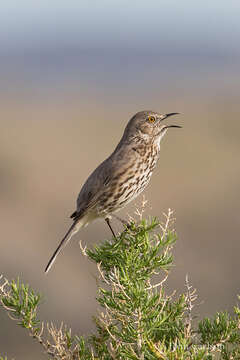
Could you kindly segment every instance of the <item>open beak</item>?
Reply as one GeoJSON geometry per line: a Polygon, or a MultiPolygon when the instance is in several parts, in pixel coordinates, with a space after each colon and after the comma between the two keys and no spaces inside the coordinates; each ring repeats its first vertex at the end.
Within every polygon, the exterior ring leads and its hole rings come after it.
{"type": "Polygon", "coordinates": [[[171,116],[181,114],[179,113],[168,113],[167,115],[166,113],[164,119],[171,116]]]}
{"type": "Polygon", "coordinates": [[[182,128],[182,126],[174,125],[167,125],[169,126],[165,126],[164,129],[171,128],[182,128]]]}
{"type": "MultiPolygon", "coordinates": [[[[162,121],[171,116],[181,114],[179,113],[170,113],[163,115],[163,118],[159,121],[162,121]]],[[[169,128],[182,128],[182,126],[174,125],[166,125],[163,129],[163,130],[169,128]]]]}

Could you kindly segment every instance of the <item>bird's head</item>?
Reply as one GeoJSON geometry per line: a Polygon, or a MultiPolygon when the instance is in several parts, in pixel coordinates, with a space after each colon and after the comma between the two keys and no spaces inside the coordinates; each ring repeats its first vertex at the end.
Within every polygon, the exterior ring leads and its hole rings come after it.
{"type": "Polygon", "coordinates": [[[181,126],[175,125],[171,125],[165,124],[165,120],[171,116],[179,114],[177,113],[160,114],[152,111],[141,111],[134,115],[129,121],[127,125],[124,133],[124,137],[131,139],[141,140],[147,143],[150,142],[160,142],[162,138],[166,133],[168,128],[181,128],[181,126]]]}

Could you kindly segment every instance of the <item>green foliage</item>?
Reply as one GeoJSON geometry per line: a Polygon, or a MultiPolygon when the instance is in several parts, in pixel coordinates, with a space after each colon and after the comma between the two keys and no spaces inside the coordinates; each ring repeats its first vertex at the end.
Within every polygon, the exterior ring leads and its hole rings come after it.
{"type": "MultiPolygon", "coordinates": [[[[100,287],[98,301],[103,308],[107,308],[107,314],[98,319],[98,330],[104,330],[104,341],[102,346],[95,349],[97,356],[108,351],[110,359],[113,354],[119,358],[127,358],[136,359],[143,356],[150,359],[154,357],[149,338],[155,343],[163,340],[167,346],[175,342],[176,336],[184,332],[184,326],[181,316],[185,308],[183,295],[174,303],[164,294],[164,290],[152,286],[150,280],[153,275],[167,270],[172,264],[171,246],[177,240],[174,232],[168,231],[162,236],[153,234],[159,223],[154,219],[150,222],[142,221],[140,225],[132,223],[128,231],[121,234],[119,238],[107,241],[91,250],[87,251],[88,256],[99,264],[99,269],[106,287],[100,287]],[[110,345],[106,346],[109,341],[110,345]]],[[[96,341],[96,337],[92,339],[96,341]]]]}
{"type": "Polygon", "coordinates": [[[235,307],[235,316],[231,317],[228,313],[224,312],[218,313],[215,315],[213,319],[205,318],[204,320],[200,321],[198,331],[201,337],[200,336],[201,343],[206,345],[211,348],[220,347],[222,358],[227,360],[233,359],[235,360],[240,359],[240,311],[239,307],[235,307]]]}
{"type": "Polygon", "coordinates": [[[25,328],[32,328],[32,327],[36,328],[40,323],[36,316],[37,314],[37,309],[40,302],[41,295],[35,294],[33,290],[28,286],[30,285],[25,285],[18,279],[15,283],[14,279],[9,285],[10,288],[9,291],[10,296],[3,296],[1,300],[3,304],[15,318],[19,320],[18,324],[25,328]]]}
{"type": "Polygon", "coordinates": [[[167,214],[165,225],[159,224],[156,219],[148,220],[143,220],[137,225],[134,221],[117,237],[82,252],[97,264],[100,279],[97,300],[101,307],[102,311],[94,320],[96,327],[96,333],[88,337],[78,336],[73,336],[70,329],[62,325],[58,328],[51,323],[44,327],[37,316],[37,310],[41,300],[41,296],[18,280],[10,283],[6,280],[0,286],[0,292],[1,304],[11,317],[17,320],[18,324],[27,329],[32,337],[37,339],[51,358],[69,360],[82,359],[86,360],[141,359],[151,360],[155,359],[178,360],[240,360],[240,308],[236,306],[232,317],[227,312],[217,313],[213,319],[202,319],[194,330],[192,322],[192,311],[196,295],[186,278],[186,293],[178,295],[167,295],[165,288],[168,274],[173,262],[171,250],[176,238],[176,234],[171,228],[171,212],[167,214]]]}

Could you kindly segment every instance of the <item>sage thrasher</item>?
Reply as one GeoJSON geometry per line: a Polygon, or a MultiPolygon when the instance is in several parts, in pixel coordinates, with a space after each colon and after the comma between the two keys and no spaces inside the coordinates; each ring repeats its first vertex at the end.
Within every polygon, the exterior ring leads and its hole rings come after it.
{"type": "Polygon", "coordinates": [[[114,213],[122,208],[140,194],[148,184],[159,157],[160,147],[160,141],[166,133],[168,128],[174,127],[178,128],[181,126],[173,125],[166,125],[162,122],[167,118],[178,113],[161,114],[151,111],[143,111],[137,113],[129,120],[122,137],[114,152],[94,170],[85,183],[82,188],[77,199],[77,209],[71,216],[73,223],[55,251],[48,263],[45,272],[49,271],[59,253],[70,240],[73,235],[89,223],[96,219],[101,218],[105,219],[114,237],[115,235],[110,223],[111,215],[120,220],[114,213]]]}

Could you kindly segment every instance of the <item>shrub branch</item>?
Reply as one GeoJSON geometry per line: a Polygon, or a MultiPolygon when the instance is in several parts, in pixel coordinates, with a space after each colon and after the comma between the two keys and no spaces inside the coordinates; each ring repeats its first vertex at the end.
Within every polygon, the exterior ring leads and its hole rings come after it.
{"type": "MultiPolygon", "coordinates": [[[[237,305],[234,309],[234,316],[224,312],[217,313],[212,319],[205,318],[194,325],[194,308],[197,297],[196,291],[191,285],[187,276],[185,281],[186,292],[178,296],[174,290],[169,296],[167,288],[168,275],[173,263],[172,248],[176,240],[176,234],[173,228],[174,222],[173,213],[170,209],[164,216],[164,223],[159,223],[156,218],[150,219],[143,218],[143,210],[138,211],[139,223],[132,219],[129,227],[116,237],[103,242],[90,249],[79,245],[83,254],[96,263],[98,272],[98,291],[97,300],[100,307],[98,315],[94,319],[96,330],[94,334],[84,337],[71,334],[71,329],[61,323],[59,327],[52,323],[45,324],[38,319],[38,309],[41,303],[42,296],[34,291],[31,287],[18,280],[10,282],[1,275],[0,280],[0,300],[2,307],[13,320],[28,331],[29,335],[40,343],[47,356],[57,360],[110,360],[114,359],[151,360],[157,359],[176,360],[240,360],[240,310],[237,305]]],[[[0,356],[0,360],[6,360],[6,358],[0,356]]]]}

